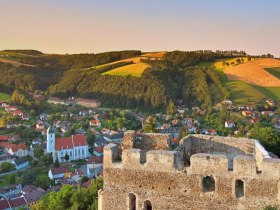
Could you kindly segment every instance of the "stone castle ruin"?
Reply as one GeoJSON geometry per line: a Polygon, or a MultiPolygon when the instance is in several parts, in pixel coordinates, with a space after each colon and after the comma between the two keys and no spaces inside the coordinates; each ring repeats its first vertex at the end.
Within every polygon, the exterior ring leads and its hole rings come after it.
{"type": "Polygon", "coordinates": [[[173,150],[171,138],[168,134],[144,134],[138,135],[133,131],[127,131],[120,148],[114,144],[107,145],[104,149],[104,189],[99,191],[99,210],[160,210],[213,209],[217,210],[222,209],[261,209],[268,205],[280,206],[280,159],[269,154],[257,140],[252,139],[199,135],[189,135],[180,141],[179,146],[173,150]]]}

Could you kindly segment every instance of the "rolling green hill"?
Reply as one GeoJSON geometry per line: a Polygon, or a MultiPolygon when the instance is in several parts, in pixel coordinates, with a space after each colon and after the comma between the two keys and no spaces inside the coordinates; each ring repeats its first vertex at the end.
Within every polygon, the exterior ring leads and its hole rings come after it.
{"type": "MultiPolygon", "coordinates": [[[[17,59],[17,62],[31,65],[27,66],[14,66],[8,63],[0,62],[0,84],[2,92],[11,92],[14,90],[19,90],[25,92],[37,90],[47,90],[48,94],[59,97],[78,96],[88,98],[94,98],[100,100],[104,106],[114,107],[135,108],[139,108],[149,110],[164,110],[171,103],[181,100],[188,106],[200,106],[206,109],[225,98],[230,97],[236,102],[241,103],[251,100],[268,97],[275,99],[279,98],[279,88],[265,88],[253,85],[240,81],[229,81],[223,71],[226,66],[233,66],[240,62],[250,62],[243,52],[237,52],[227,51],[223,52],[201,51],[188,51],[190,52],[177,51],[162,53],[161,58],[148,56],[136,50],[129,51],[119,51],[94,54],[52,55],[45,54],[35,51],[0,51],[0,56],[17,59]]],[[[273,71],[277,75],[278,69],[271,69],[267,71],[273,71]]]]}

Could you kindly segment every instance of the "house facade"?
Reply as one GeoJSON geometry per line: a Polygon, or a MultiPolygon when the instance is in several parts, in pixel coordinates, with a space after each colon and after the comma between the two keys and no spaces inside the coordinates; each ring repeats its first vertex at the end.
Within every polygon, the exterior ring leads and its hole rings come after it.
{"type": "Polygon", "coordinates": [[[51,179],[62,179],[66,177],[69,177],[71,173],[68,168],[62,167],[57,167],[59,168],[54,168],[50,169],[48,173],[48,177],[51,179]]]}
{"type": "Polygon", "coordinates": [[[14,166],[15,164],[16,170],[19,170],[25,168],[29,166],[29,162],[26,157],[20,157],[22,158],[15,159],[13,162],[14,166]]]}
{"type": "Polygon", "coordinates": [[[92,156],[87,162],[87,176],[90,178],[97,177],[102,171],[103,160],[103,156],[92,156]]]}

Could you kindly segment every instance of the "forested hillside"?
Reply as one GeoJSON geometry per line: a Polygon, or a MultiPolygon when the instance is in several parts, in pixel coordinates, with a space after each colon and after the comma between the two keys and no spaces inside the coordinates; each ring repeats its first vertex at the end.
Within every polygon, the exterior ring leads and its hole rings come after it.
{"type": "Polygon", "coordinates": [[[224,88],[220,81],[219,75],[212,68],[196,67],[201,62],[211,62],[217,59],[226,58],[244,55],[244,52],[229,51],[225,52],[200,51],[184,52],[180,51],[168,52],[165,54],[162,60],[141,60],[151,66],[144,71],[141,77],[125,76],[105,75],[101,74],[108,70],[123,65],[128,65],[125,62],[111,65],[105,65],[95,69],[94,66],[105,64],[116,61],[141,55],[141,51],[128,51],[110,52],[95,54],[57,55],[51,55],[41,54],[36,51],[20,52],[19,56],[14,55],[15,52],[8,52],[13,54],[13,59],[22,63],[35,65],[33,67],[25,66],[15,67],[10,64],[4,63],[0,63],[0,72],[2,76],[0,79],[0,87],[7,91],[11,91],[16,89],[24,91],[47,90],[50,95],[61,97],[76,96],[90,98],[94,98],[100,100],[104,106],[128,108],[138,108],[146,110],[159,110],[164,111],[168,104],[183,100],[184,104],[189,106],[197,105],[201,106],[205,109],[209,109],[213,104],[229,96],[228,92],[224,88]]]}
{"type": "Polygon", "coordinates": [[[209,51],[186,52],[175,51],[166,53],[162,60],[141,60],[152,66],[143,72],[142,77],[101,75],[100,71],[96,71],[70,70],[65,72],[64,75],[59,83],[50,87],[49,90],[50,94],[60,97],[66,97],[72,95],[78,95],[83,97],[98,98],[106,106],[119,107],[134,108],[138,107],[147,110],[155,109],[156,110],[164,110],[170,102],[174,103],[178,100],[183,100],[186,105],[202,105],[203,108],[210,108],[212,104],[228,96],[228,94],[220,82],[219,75],[210,69],[194,67],[200,62],[205,61],[213,61],[218,58],[222,58],[227,56],[221,53],[216,53],[209,51]]]}

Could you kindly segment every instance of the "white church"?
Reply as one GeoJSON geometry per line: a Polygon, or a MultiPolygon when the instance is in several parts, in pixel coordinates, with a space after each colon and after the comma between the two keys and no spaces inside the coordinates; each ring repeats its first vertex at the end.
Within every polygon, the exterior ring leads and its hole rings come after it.
{"type": "Polygon", "coordinates": [[[59,162],[64,162],[65,160],[65,155],[68,154],[69,156],[69,161],[74,160],[80,159],[84,159],[89,157],[88,147],[86,139],[86,136],[82,134],[73,135],[69,137],[55,138],[55,129],[51,127],[47,129],[47,151],[48,153],[52,153],[54,160],[58,157],[59,162]]]}

